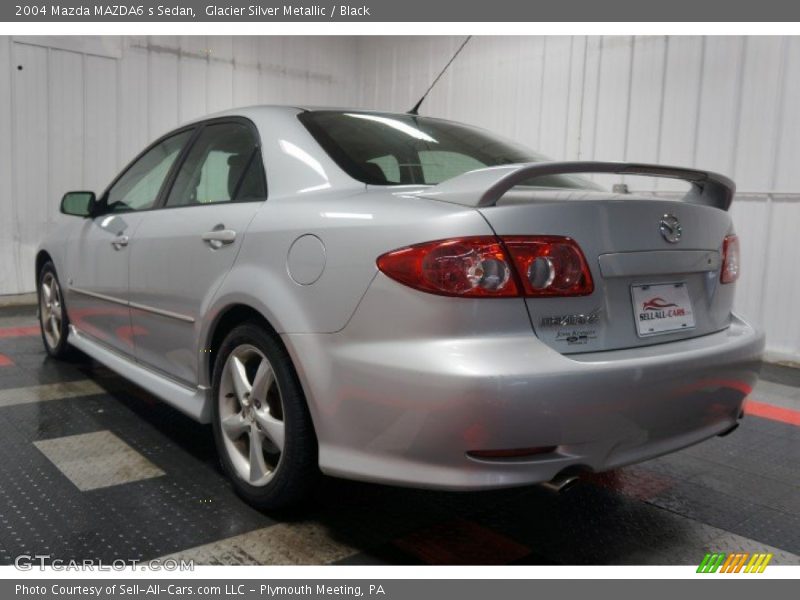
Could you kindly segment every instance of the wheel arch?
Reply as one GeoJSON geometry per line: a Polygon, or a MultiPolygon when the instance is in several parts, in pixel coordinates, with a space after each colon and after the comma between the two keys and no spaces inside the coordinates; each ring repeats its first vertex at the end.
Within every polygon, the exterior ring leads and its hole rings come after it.
{"type": "Polygon", "coordinates": [[[209,328],[204,345],[201,350],[205,356],[203,362],[203,380],[211,387],[214,367],[218,353],[219,348],[227,334],[235,327],[247,321],[254,321],[260,323],[266,330],[283,344],[276,330],[269,321],[261,312],[249,305],[242,303],[237,303],[228,306],[218,312],[209,328]]]}
{"type": "Polygon", "coordinates": [[[219,310],[209,327],[202,350],[204,355],[201,366],[201,380],[209,389],[208,401],[213,401],[210,390],[213,386],[213,374],[220,346],[229,332],[239,325],[246,322],[256,322],[263,326],[270,335],[285,349],[290,362],[305,397],[316,435],[317,430],[315,410],[313,403],[309,401],[308,390],[303,378],[301,365],[298,365],[295,353],[286,345],[285,341],[271,322],[263,313],[247,303],[239,302],[230,304],[219,310]]]}
{"type": "Polygon", "coordinates": [[[44,266],[47,262],[53,262],[53,258],[47,250],[42,249],[37,252],[35,260],[35,279],[38,290],[38,284],[41,271],[44,266]]]}

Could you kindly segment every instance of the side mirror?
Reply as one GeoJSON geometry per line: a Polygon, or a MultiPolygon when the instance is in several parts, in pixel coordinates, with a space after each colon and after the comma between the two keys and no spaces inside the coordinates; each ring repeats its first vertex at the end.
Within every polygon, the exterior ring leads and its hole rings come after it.
{"type": "Polygon", "coordinates": [[[84,218],[92,216],[96,205],[96,197],[94,192],[86,191],[75,191],[71,192],[67,192],[63,197],[61,202],[60,211],[64,214],[73,216],[84,217],[84,218]]]}

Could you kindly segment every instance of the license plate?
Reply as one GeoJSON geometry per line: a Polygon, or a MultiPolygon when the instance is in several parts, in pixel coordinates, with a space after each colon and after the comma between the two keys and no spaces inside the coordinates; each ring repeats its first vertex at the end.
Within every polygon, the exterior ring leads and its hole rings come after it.
{"type": "Polygon", "coordinates": [[[634,315],[638,336],[643,337],[691,329],[695,327],[695,320],[687,287],[684,282],[677,283],[646,285],[636,285],[631,287],[634,315]]]}

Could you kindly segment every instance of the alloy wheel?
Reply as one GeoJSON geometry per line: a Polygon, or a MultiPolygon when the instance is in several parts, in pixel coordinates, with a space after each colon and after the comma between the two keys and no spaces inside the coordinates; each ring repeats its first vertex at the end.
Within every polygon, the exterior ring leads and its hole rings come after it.
{"type": "Polygon", "coordinates": [[[245,344],[237,347],[230,353],[223,368],[218,397],[221,430],[226,452],[239,477],[253,486],[264,486],[269,482],[278,468],[284,447],[285,434],[283,400],[272,366],[264,353],[254,346],[245,344]]]}
{"type": "Polygon", "coordinates": [[[42,279],[40,298],[40,316],[42,329],[44,336],[49,348],[53,349],[57,348],[62,337],[63,307],[62,296],[58,280],[52,272],[47,272],[42,279]]]}

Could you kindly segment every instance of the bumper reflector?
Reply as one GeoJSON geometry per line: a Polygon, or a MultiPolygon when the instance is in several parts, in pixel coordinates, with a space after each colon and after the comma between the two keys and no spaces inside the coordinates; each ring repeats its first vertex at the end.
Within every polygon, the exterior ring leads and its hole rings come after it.
{"type": "Polygon", "coordinates": [[[557,446],[546,446],[544,447],[537,447],[510,449],[488,450],[477,450],[467,452],[467,455],[473,458],[486,459],[521,458],[551,453],[556,451],[557,446]]]}

